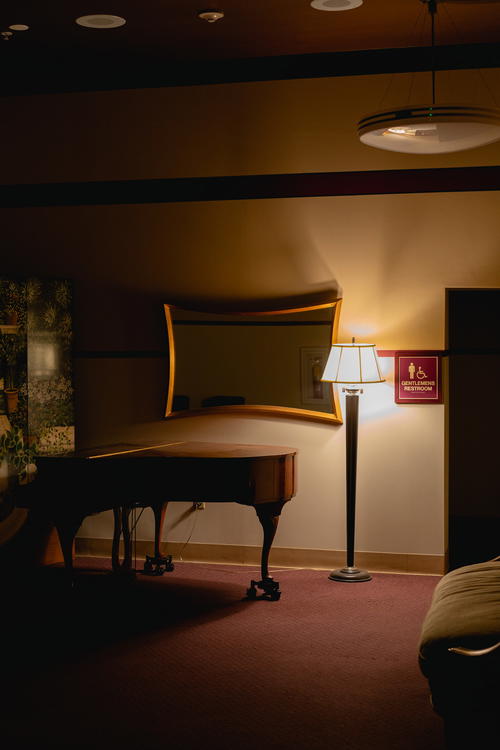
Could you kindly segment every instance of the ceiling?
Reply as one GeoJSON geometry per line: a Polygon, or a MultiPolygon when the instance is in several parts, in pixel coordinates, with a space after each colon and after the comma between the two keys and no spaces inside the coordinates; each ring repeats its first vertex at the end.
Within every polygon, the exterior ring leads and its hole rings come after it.
{"type": "MultiPolygon", "coordinates": [[[[9,31],[10,24],[27,24],[28,31],[14,31],[9,40],[0,41],[3,94],[117,88],[332,75],[428,68],[430,38],[430,22],[427,4],[421,0],[365,0],[360,7],[341,12],[326,12],[313,9],[307,0],[219,0],[226,17],[212,24],[197,18],[197,11],[208,7],[203,0],[107,0],[98,6],[85,0],[51,0],[50,4],[36,0],[4,0],[0,13],[0,32],[9,31]],[[104,13],[125,17],[126,25],[111,29],[88,29],[74,23],[77,17],[92,13],[104,13]]],[[[437,67],[500,67],[500,3],[493,0],[444,0],[439,3],[436,21],[437,67]]]]}

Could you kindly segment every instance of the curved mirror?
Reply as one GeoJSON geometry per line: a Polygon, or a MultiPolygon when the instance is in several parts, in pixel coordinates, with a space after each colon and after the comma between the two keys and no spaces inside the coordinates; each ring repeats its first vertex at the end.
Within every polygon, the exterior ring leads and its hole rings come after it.
{"type": "Polygon", "coordinates": [[[331,384],[320,381],[331,345],[336,339],[340,299],[304,307],[248,312],[193,311],[165,304],[170,356],[170,373],[166,417],[179,417],[218,412],[246,413],[340,422],[341,418],[336,393],[331,384]]]}

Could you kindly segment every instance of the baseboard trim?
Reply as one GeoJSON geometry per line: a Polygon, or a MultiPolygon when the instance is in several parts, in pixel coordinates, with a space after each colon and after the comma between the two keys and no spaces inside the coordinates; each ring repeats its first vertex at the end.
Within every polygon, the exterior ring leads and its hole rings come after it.
{"type": "MultiPolygon", "coordinates": [[[[162,549],[165,554],[171,554],[174,560],[249,565],[255,566],[260,564],[261,547],[257,546],[242,545],[170,542],[162,544],[162,549]]],[[[417,574],[442,575],[444,571],[445,560],[444,555],[368,552],[356,552],[356,565],[374,572],[383,572],[417,574]]],[[[273,547],[270,558],[270,566],[277,567],[307,568],[316,569],[334,569],[345,565],[345,551],[297,548],[273,547]]],[[[76,556],[111,556],[111,539],[79,537],[76,541],[76,556]]],[[[151,540],[136,540],[135,553],[142,560],[146,554],[153,554],[151,540]]]]}

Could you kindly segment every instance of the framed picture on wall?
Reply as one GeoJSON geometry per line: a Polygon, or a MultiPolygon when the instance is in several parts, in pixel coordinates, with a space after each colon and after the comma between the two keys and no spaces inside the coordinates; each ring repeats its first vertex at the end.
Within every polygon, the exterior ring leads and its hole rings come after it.
{"type": "Polygon", "coordinates": [[[331,383],[321,382],[321,379],[326,363],[330,349],[327,347],[301,347],[300,351],[301,361],[301,397],[302,403],[306,405],[327,406],[331,405],[331,383]]]}

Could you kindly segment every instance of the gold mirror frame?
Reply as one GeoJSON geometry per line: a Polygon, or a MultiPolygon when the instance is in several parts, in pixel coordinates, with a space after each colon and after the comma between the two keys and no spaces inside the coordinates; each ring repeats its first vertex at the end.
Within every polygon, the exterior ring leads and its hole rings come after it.
{"type": "Polygon", "coordinates": [[[165,304],[164,307],[167,329],[169,356],[168,388],[165,418],[173,419],[186,417],[215,414],[234,414],[261,417],[283,417],[338,424],[342,423],[341,411],[337,392],[335,387],[329,384],[331,391],[331,413],[293,407],[251,404],[216,406],[172,411],[175,384],[176,362],[176,352],[172,311],[179,310],[194,312],[248,317],[255,316],[289,314],[325,309],[331,309],[332,313],[330,344],[336,343],[337,339],[341,305],[342,301],[330,292],[322,292],[317,294],[277,301],[257,302],[254,309],[251,304],[246,307],[233,305],[203,306],[187,304],[165,304]]]}

